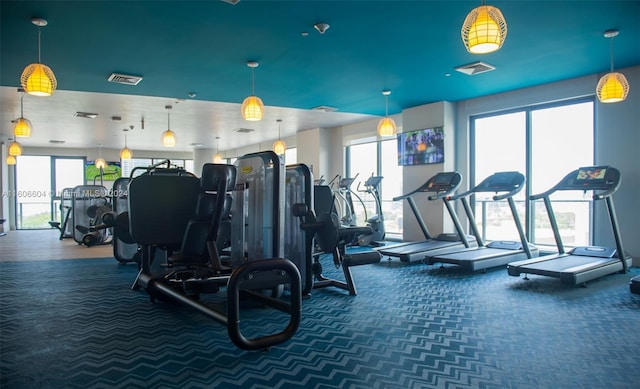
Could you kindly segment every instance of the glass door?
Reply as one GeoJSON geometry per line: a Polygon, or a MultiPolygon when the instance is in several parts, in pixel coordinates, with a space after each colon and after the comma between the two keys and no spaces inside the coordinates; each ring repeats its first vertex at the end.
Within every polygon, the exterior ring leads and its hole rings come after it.
{"type": "MultiPolygon", "coordinates": [[[[85,158],[52,157],[53,161],[53,185],[51,210],[52,216],[51,220],[58,222],[63,226],[65,217],[68,210],[66,207],[70,206],[71,201],[68,195],[63,199],[66,188],[69,193],[75,186],[84,185],[85,181],[85,158]]],[[[72,232],[70,224],[68,224],[66,233],[71,234],[72,232]]]]}
{"type": "Polygon", "coordinates": [[[50,228],[49,221],[61,221],[60,204],[63,188],[70,188],[84,184],[84,158],[75,158],[44,156],[18,156],[16,166],[16,229],[41,229],[50,228]]]}
{"type": "Polygon", "coordinates": [[[49,228],[48,222],[51,221],[51,199],[50,195],[52,191],[51,182],[51,157],[47,156],[18,156],[16,166],[16,229],[36,229],[49,228]]]}
{"type": "MultiPolygon", "coordinates": [[[[516,112],[484,117],[475,119],[473,133],[475,142],[474,155],[474,172],[472,184],[477,185],[486,178],[497,172],[506,171],[518,171],[526,176],[526,115],[524,111],[516,112]]],[[[518,232],[514,224],[511,211],[506,201],[492,201],[493,193],[483,193],[471,199],[475,203],[474,215],[483,239],[494,240],[519,240],[518,232]]],[[[523,190],[514,197],[518,214],[523,224],[525,220],[525,209],[526,191],[523,190]]]]}

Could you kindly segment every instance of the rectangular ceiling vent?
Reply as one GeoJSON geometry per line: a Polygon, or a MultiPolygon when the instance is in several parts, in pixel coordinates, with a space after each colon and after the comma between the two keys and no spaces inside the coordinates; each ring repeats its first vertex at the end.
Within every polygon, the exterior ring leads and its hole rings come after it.
{"type": "Polygon", "coordinates": [[[108,78],[109,83],[110,82],[123,84],[130,85],[136,85],[141,81],[143,77],[141,76],[130,75],[119,73],[112,73],[108,78]]]}
{"type": "Polygon", "coordinates": [[[97,113],[79,112],[74,113],[74,117],[85,118],[91,119],[95,119],[98,115],[97,113]]]}
{"type": "Polygon", "coordinates": [[[54,144],[63,144],[67,141],[61,140],[49,140],[49,143],[54,144]]]}
{"type": "Polygon", "coordinates": [[[480,61],[473,63],[469,64],[460,66],[455,68],[456,71],[469,75],[475,75],[495,70],[495,67],[486,63],[480,61]]]}
{"type": "Polygon", "coordinates": [[[234,131],[234,132],[243,133],[250,133],[255,131],[254,129],[244,128],[239,128],[235,130],[234,131]]]}
{"type": "Polygon", "coordinates": [[[337,108],[334,107],[321,105],[322,106],[318,106],[311,109],[313,111],[328,112],[332,112],[337,111],[337,108]]]}

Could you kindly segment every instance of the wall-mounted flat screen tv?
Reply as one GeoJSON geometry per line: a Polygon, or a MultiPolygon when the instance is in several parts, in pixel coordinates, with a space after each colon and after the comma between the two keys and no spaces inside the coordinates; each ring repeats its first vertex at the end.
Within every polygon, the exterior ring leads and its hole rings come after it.
{"type": "Polygon", "coordinates": [[[397,134],[398,158],[398,164],[402,166],[442,163],[444,162],[444,134],[443,127],[437,127],[405,132],[397,134]]]}

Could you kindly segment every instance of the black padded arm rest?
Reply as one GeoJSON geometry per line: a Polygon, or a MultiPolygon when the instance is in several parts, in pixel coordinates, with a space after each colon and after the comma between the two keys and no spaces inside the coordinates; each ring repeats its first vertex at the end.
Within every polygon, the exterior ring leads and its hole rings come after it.
{"type": "Polygon", "coordinates": [[[195,214],[198,196],[201,192],[199,179],[193,176],[161,175],[142,175],[132,180],[129,186],[129,214],[130,234],[134,241],[141,244],[162,245],[180,245],[188,222],[195,214]]]}
{"type": "Polygon", "coordinates": [[[314,188],[314,211],[317,216],[323,213],[335,213],[334,206],[334,197],[332,191],[330,187],[325,185],[315,185],[314,188]]]}

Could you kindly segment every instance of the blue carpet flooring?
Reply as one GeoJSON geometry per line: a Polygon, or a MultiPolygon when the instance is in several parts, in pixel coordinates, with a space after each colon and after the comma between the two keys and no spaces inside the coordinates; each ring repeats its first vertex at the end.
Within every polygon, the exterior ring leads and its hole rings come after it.
{"type": "MultiPolygon", "coordinates": [[[[612,275],[590,282],[587,288],[563,286],[557,279],[534,276],[528,281],[508,276],[504,268],[477,274],[467,274],[453,267],[442,268],[389,262],[352,268],[359,294],[351,297],[345,291],[332,288],[314,290],[311,298],[304,301],[301,327],[292,340],[266,351],[241,351],[229,341],[225,327],[188,308],[164,303],[151,303],[146,292],[129,290],[137,271],[134,265],[119,265],[112,259],[101,259],[0,263],[0,386],[4,388],[441,388],[637,388],[640,382],[640,296],[629,293],[629,279],[640,271],[612,275]]],[[[251,309],[243,313],[247,333],[273,330],[289,319],[281,313],[265,309],[251,309]]],[[[325,262],[326,273],[333,271],[332,264],[325,262]]]]}

